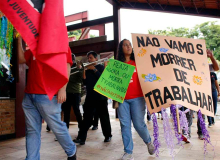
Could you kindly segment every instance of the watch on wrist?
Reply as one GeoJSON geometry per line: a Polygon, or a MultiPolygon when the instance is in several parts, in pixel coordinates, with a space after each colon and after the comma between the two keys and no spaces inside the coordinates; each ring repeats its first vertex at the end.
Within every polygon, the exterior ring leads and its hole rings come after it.
{"type": "Polygon", "coordinates": [[[92,70],[95,72],[98,70],[96,68],[92,70]]]}

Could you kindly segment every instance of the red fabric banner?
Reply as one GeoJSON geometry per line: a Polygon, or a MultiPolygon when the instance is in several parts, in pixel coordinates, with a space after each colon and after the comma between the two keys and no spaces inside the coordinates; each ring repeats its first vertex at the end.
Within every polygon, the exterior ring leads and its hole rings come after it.
{"type": "Polygon", "coordinates": [[[48,0],[42,1],[29,0],[29,3],[25,0],[0,0],[0,9],[6,16],[17,30],[28,45],[33,54],[39,62],[39,66],[42,74],[44,86],[46,92],[51,100],[58,90],[68,82],[67,71],[67,62],[68,44],[68,40],[67,29],[65,25],[65,21],[63,7],[63,0],[48,0]]]}
{"type": "Polygon", "coordinates": [[[34,9],[26,0],[0,0],[0,9],[6,16],[10,21],[16,29],[21,35],[22,37],[28,45],[34,55],[36,54],[38,37],[39,37],[39,32],[40,18],[41,14],[34,9]]]}

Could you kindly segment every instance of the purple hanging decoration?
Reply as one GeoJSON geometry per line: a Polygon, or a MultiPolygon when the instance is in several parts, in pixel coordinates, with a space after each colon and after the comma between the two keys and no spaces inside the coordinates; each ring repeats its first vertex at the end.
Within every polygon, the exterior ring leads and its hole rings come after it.
{"type": "Polygon", "coordinates": [[[213,148],[213,152],[214,151],[214,147],[211,143],[209,132],[207,131],[205,123],[203,119],[201,111],[199,109],[198,113],[198,117],[200,122],[200,126],[202,130],[202,132],[204,139],[204,156],[207,152],[207,146],[208,142],[213,148]]]}
{"type": "Polygon", "coordinates": [[[182,146],[181,140],[182,142],[181,134],[178,133],[178,125],[177,120],[176,109],[179,109],[175,107],[176,106],[172,104],[171,107],[170,107],[173,120],[173,124],[176,138],[177,138],[178,142],[177,144],[180,144],[182,146]]]}
{"type": "Polygon", "coordinates": [[[154,112],[152,116],[154,131],[153,133],[154,139],[153,143],[155,148],[156,157],[159,157],[159,148],[161,145],[159,141],[159,129],[157,121],[157,118],[155,113],[154,112]]]}
{"type": "Polygon", "coordinates": [[[188,109],[184,111],[179,111],[180,115],[180,126],[181,130],[184,130],[184,132],[187,136],[188,138],[188,130],[189,132],[188,125],[188,121],[186,117],[186,113],[189,112],[189,109],[188,109]]]}
{"type": "Polygon", "coordinates": [[[182,105],[176,104],[177,105],[175,105],[177,109],[178,107],[178,109],[182,107],[182,105]]]}
{"type": "Polygon", "coordinates": [[[174,152],[175,154],[174,149],[174,143],[173,139],[174,135],[173,135],[171,127],[169,123],[169,121],[168,114],[167,114],[165,109],[163,108],[162,107],[161,112],[163,119],[164,136],[167,146],[167,147],[171,149],[170,154],[172,157],[173,159],[174,157],[174,152]]]}

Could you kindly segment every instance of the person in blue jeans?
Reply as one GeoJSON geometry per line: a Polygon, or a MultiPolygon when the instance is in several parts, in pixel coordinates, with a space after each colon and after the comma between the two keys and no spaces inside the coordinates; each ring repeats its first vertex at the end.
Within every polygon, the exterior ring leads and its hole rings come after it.
{"type": "MultiPolygon", "coordinates": [[[[220,97],[219,88],[219,87],[216,74],[214,72],[210,72],[211,83],[212,93],[213,102],[214,114],[215,116],[217,109],[217,99],[219,95],[220,97]]],[[[208,127],[210,127],[215,124],[214,117],[206,116],[208,117],[208,121],[209,123],[208,127]]]]}
{"type": "MultiPolygon", "coordinates": [[[[130,81],[127,91],[124,102],[119,104],[118,111],[118,116],[120,121],[122,137],[124,146],[124,152],[125,152],[121,159],[124,160],[134,160],[132,153],[133,153],[133,142],[131,128],[131,122],[133,122],[133,125],[135,129],[143,140],[146,145],[147,145],[149,154],[153,155],[155,151],[155,149],[151,141],[151,138],[147,127],[145,123],[144,118],[146,111],[145,101],[138,78],[137,69],[135,68],[134,72],[130,81]]],[[[118,51],[118,55],[117,59],[122,62],[132,65],[136,66],[134,56],[133,50],[131,44],[129,40],[123,39],[119,44],[118,51]]]]}
{"type": "MultiPolygon", "coordinates": [[[[215,59],[213,54],[211,50],[209,49],[206,50],[207,56],[211,61],[212,63],[209,64],[209,71],[212,72],[217,71],[219,70],[219,66],[216,60],[215,59]]],[[[198,132],[197,130],[198,137],[200,140],[204,140],[204,136],[203,136],[201,127],[200,126],[200,121],[198,117],[197,120],[197,124],[198,132]]],[[[205,122],[205,116],[206,115],[202,114],[202,117],[205,122]]],[[[197,114],[198,116],[198,113],[197,114]]]]}
{"type": "MultiPolygon", "coordinates": [[[[26,156],[26,160],[40,160],[41,135],[42,123],[42,119],[44,119],[48,125],[55,135],[60,144],[65,151],[68,157],[67,160],[76,160],[76,146],[73,142],[69,134],[67,127],[65,123],[61,121],[61,105],[66,99],[66,85],[63,86],[53,98],[52,100],[49,100],[44,88],[40,71],[38,66],[38,62],[31,52],[32,51],[28,50],[24,54],[22,49],[18,52],[19,64],[26,63],[29,68],[27,80],[27,84],[25,90],[25,95],[22,104],[25,116],[26,132],[26,150],[27,154],[26,156]]],[[[69,53],[67,53],[67,68],[70,72],[70,66],[72,63],[71,53],[69,49],[69,53]]],[[[19,42],[21,45],[21,38],[19,38],[19,42]]]]}

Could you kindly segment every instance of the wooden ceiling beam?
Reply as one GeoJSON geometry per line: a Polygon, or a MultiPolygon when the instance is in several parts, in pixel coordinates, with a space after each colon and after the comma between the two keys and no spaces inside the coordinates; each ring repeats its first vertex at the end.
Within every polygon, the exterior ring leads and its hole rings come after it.
{"type": "Polygon", "coordinates": [[[147,4],[153,9],[155,8],[149,3],[149,0],[146,0],[147,4]]]}
{"type": "Polygon", "coordinates": [[[133,9],[134,7],[128,0],[125,0],[133,9]]]}
{"type": "MultiPolygon", "coordinates": [[[[220,18],[220,14],[219,9],[205,8],[204,8],[198,13],[195,8],[196,7],[189,7],[185,6],[183,2],[186,2],[182,0],[178,0],[184,5],[167,5],[161,4],[161,5],[164,9],[163,11],[160,6],[155,3],[154,4],[156,5],[154,5],[150,3],[143,3],[145,2],[140,3],[136,3],[135,7],[134,8],[132,7],[124,1],[121,1],[121,2],[124,6],[120,8],[132,9],[150,11],[158,11],[174,13],[195,15],[202,16],[207,16],[216,18],[220,18]],[[165,7],[166,5],[166,9],[165,7]]],[[[134,5],[134,3],[132,2],[130,2],[133,7],[134,5]]],[[[191,3],[191,1],[187,1],[190,3],[191,3]]],[[[199,8],[197,7],[197,9],[201,9],[199,8]]],[[[148,2],[147,0],[145,1],[148,2]]]]}
{"type": "Polygon", "coordinates": [[[187,11],[181,0],[179,0],[179,2],[187,14],[187,11]]]}
{"type": "MultiPolygon", "coordinates": [[[[117,4],[118,4],[122,6],[125,6],[119,1],[121,0],[115,0],[117,4]]],[[[107,1],[108,1],[109,0],[107,0],[107,1]]]]}
{"type": "Polygon", "coordinates": [[[160,3],[159,0],[157,0],[157,4],[161,7],[162,10],[165,10],[160,3]]]}
{"type": "Polygon", "coordinates": [[[106,17],[102,18],[89,21],[87,21],[80,23],[75,24],[67,26],[67,30],[70,31],[71,31],[75,30],[89,27],[98,25],[103,24],[109,23],[113,22],[113,16],[108,16],[110,17],[106,17]]]}
{"type": "Polygon", "coordinates": [[[218,9],[220,9],[220,0],[217,0],[218,9]]]}
{"type": "Polygon", "coordinates": [[[112,40],[113,41],[108,41],[100,42],[89,44],[77,46],[72,46],[70,45],[71,52],[75,54],[77,56],[84,56],[90,51],[94,51],[98,53],[106,52],[110,52],[114,51],[114,41],[112,40]]]}
{"type": "Polygon", "coordinates": [[[197,13],[199,14],[199,12],[194,0],[191,0],[192,3],[195,8],[197,13]]]}
{"type": "Polygon", "coordinates": [[[203,11],[202,10],[206,8],[205,0],[201,0],[203,3],[203,7],[197,10],[199,10],[199,13],[203,11]]]}

